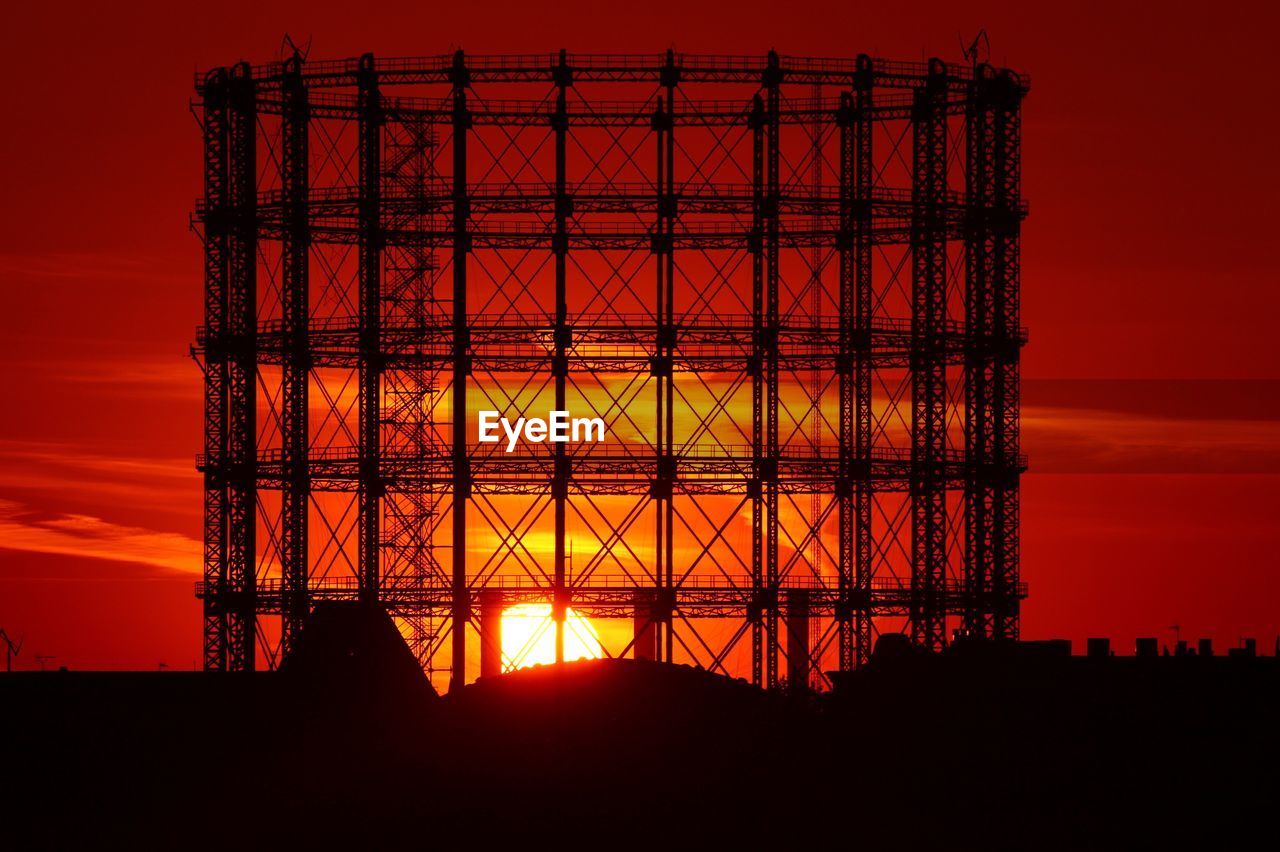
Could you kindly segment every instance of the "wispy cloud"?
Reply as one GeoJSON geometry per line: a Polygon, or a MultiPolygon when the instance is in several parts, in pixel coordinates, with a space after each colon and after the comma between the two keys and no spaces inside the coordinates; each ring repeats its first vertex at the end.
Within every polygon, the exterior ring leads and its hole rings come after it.
{"type": "Polygon", "coordinates": [[[1023,443],[1029,454],[1033,473],[1280,473],[1280,427],[1269,421],[1192,420],[1170,419],[1102,412],[1035,407],[1023,410],[1023,443]]]}
{"type": "Polygon", "coordinates": [[[36,254],[0,253],[0,277],[74,281],[87,280],[128,280],[136,282],[169,282],[186,281],[187,277],[174,272],[171,263],[159,258],[136,254],[86,253],[48,253],[36,254]]]}
{"type": "Polygon", "coordinates": [[[191,360],[175,355],[165,357],[125,359],[96,359],[92,361],[54,362],[46,367],[50,379],[84,386],[88,389],[105,389],[115,397],[123,393],[133,397],[175,398],[197,400],[201,398],[202,388],[199,368],[191,360]]]}
{"type": "Polygon", "coordinates": [[[201,565],[201,546],[198,541],[182,534],[118,525],[94,516],[78,514],[55,514],[36,512],[15,501],[0,500],[0,548],[151,565],[188,573],[198,573],[201,565]]]}
{"type": "Polygon", "coordinates": [[[1280,385],[1274,382],[1106,380],[1042,381],[1028,381],[1022,410],[1023,444],[1030,456],[1033,473],[1280,473],[1280,385]]]}
{"type": "Polygon", "coordinates": [[[141,457],[89,451],[74,445],[46,442],[0,440],[0,493],[40,494],[39,504],[53,509],[65,507],[68,495],[74,495],[78,503],[136,512],[173,512],[188,508],[194,512],[198,503],[197,492],[199,477],[190,458],[141,457]],[[184,508],[183,496],[191,497],[184,508]]]}
{"type": "Polygon", "coordinates": [[[8,360],[8,369],[36,377],[51,387],[58,387],[61,392],[83,398],[108,396],[113,399],[125,397],[142,400],[173,400],[198,405],[202,394],[202,380],[199,366],[179,350],[155,355],[141,354],[129,357],[98,356],[74,359],[38,358],[8,360]]]}

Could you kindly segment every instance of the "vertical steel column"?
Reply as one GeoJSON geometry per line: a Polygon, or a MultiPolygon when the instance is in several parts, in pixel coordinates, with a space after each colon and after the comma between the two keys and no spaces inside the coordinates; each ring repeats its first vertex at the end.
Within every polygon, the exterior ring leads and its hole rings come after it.
{"type": "Polygon", "coordinates": [[[230,597],[228,617],[228,668],[249,672],[255,668],[256,634],[256,531],[257,509],[256,476],[256,407],[257,385],[256,318],[257,222],[256,93],[251,68],[244,62],[234,68],[230,85],[230,167],[229,184],[232,221],[230,232],[227,324],[228,374],[228,580],[230,597]]]}
{"type": "Polygon", "coordinates": [[[780,87],[783,75],[776,52],[770,51],[764,78],[767,101],[767,171],[765,254],[766,258],[765,329],[767,347],[765,351],[766,391],[766,468],[765,497],[767,520],[765,535],[765,551],[767,583],[766,638],[766,682],[769,688],[779,687],[778,662],[780,638],[778,604],[779,576],[778,552],[779,544],[779,492],[777,478],[777,466],[779,451],[779,390],[780,378],[778,344],[779,320],[779,232],[780,184],[779,164],[780,140],[780,87]]]}
{"type": "Polygon", "coordinates": [[[855,458],[857,462],[855,541],[855,582],[856,592],[854,658],[858,666],[868,663],[872,650],[872,620],[871,587],[874,570],[873,560],[872,515],[873,487],[871,456],[872,452],[872,370],[873,362],[872,331],[873,297],[872,258],[873,189],[875,180],[872,156],[874,75],[870,57],[861,54],[857,59],[854,99],[854,247],[856,315],[855,351],[855,458]]]}
{"type": "MultiPolygon", "coordinates": [[[[656,263],[655,326],[655,356],[650,370],[655,379],[655,478],[652,486],[655,514],[655,536],[654,567],[655,601],[661,597],[666,573],[664,567],[665,556],[666,518],[664,508],[671,484],[665,477],[665,384],[670,374],[671,364],[666,359],[662,336],[663,323],[665,318],[666,266],[664,259],[666,230],[661,202],[666,183],[665,176],[666,167],[664,137],[670,130],[670,116],[665,112],[666,103],[663,96],[658,96],[652,126],[655,133],[657,159],[655,189],[657,195],[658,209],[652,248],[656,263]]],[[[664,637],[660,624],[654,623],[657,658],[662,659],[664,637]]],[[[649,609],[651,617],[657,617],[657,603],[649,609]]]]}
{"type": "MultiPolygon", "coordinates": [[[[815,337],[821,334],[824,288],[822,278],[825,248],[839,249],[840,235],[836,235],[834,247],[823,238],[825,206],[822,197],[823,175],[823,142],[824,124],[821,104],[824,88],[821,82],[812,82],[810,88],[816,111],[810,125],[809,199],[813,207],[808,225],[813,232],[809,253],[809,322],[813,326],[815,337]]],[[[810,571],[817,577],[821,576],[824,549],[822,535],[824,521],[822,501],[822,473],[809,474],[809,516],[805,534],[808,538],[810,571]]],[[[809,374],[809,448],[814,456],[814,471],[822,470],[823,422],[822,401],[824,393],[824,370],[815,363],[809,374]]],[[[836,484],[832,489],[833,504],[840,502],[839,488],[836,484]]],[[[820,637],[814,637],[812,643],[821,658],[820,637]]],[[[809,661],[806,656],[806,668],[812,665],[820,668],[822,663],[809,661]]],[[[812,622],[814,628],[819,628],[819,621],[816,617],[812,622]]],[[[788,670],[794,663],[794,658],[788,658],[788,670]]]]}
{"type": "Polygon", "coordinates": [[[358,229],[359,315],[359,421],[358,560],[360,599],[367,602],[377,601],[379,593],[379,556],[380,502],[384,490],[380,470],[381,446],[381,376],[383,355],[381,351],[381,275],[382,269],[381,180],[382,108],[374,59],[370,53],[360,58],[358,77],[358,171],[359,193],[358,229]]]}
{"type": "Polygon", "coordinates": [[[995,307],[999,325],[995,362],[996,410],[996,448],[1000,467],[999,484],[994,505],[995,550],[996,554],[992,587],[993,607],[991,633],[994,638],[1019,638],[1019,481],[1021,469],[1019,423],[1020,397],[1020,261],[1021,185],[1020,108],[1024,87],[1011,72],[1003,71],[1000,75],[994,126],[994,191],[997,211],[994,248],[994,275],[995,307]]]}
{"type": "Polygon", "coordinates": [[[308,207],[308,127],[309,113],[300,57],[296,54],[286,62],[282,84],[281,163],[285,226],[282,240],[281,333],[282,363],[280,422],[283,478],[279,543],[282,578],[282,615],[281,656],[293,648],[308,613],[307,521],[309,497],[308,454],[308,382],[310,366],[308,332],[308,274],[310,238],[308,207]]]}
{"type": "Polygon", "coordinates": [[[457,51],[450,74],[453,103],[452,130],[453,167],[453,301],[452,356],[453,368],[452,391],[452,474],[453,478],[452,531],[452,641],[450,689],[459,688],[466,683],[466,629],[471,616],[466,561],[466,507],[471,487],[467,430],[467,378],[470,372],[466,289],[467,285],[467,257],[470,250],[470,235],[468,231],[469,203],[467,180],[467,133],[472,124],[467,104],[468,73],[463,52],[457,51]]]}
{"type": "MultiPolygon", "coordinates": [[[[568,115],[567,106],[567,87],[572,85],[572,72],[566,62],[566,52],[561,49],[559,65],[552,71],[557,89],[556,108],[551,120],[555,138],[555,233],[553,239],[553,251],[555,258],[555,313],[553,371],[555,386],[555,410],[566,410],[568,359],[571,332],[567,322],[567,302],[566,285],[568,244],[567,225],[571,202],[566,189],[566,166],[568,115]]],[[[568,589],[566,583],[566,506],[570,469],[565,442],[554,443],[554,473],[551,485],[554,505],[554,570],[553,615],[555,634],[555,659],[558,664],[563,662],[568,589]]]]}
{"type": "Polygon", "coordinates": [[[836,118],[839,136],[839,221],[837,241],[839,290],[839,349],[837,357],[838,388],[839,468],[836,485],[838,516],[838,598],[835,609],[838,643],[838,666],[840,671],[850,671],[854,666],[853,587],[855,556],[854,474],[855,418],[854,343],[856,315],[855,264],[852,256],[854,244],[854,203],[852,183],[855,172],[853,121],[854,103],[851,93],[842,92],[836,118]]]}
{"type": "Polygon", "coordinates": [[[994,555],[992,517],[998,481],[994,449],[996,402],[994,342],[997,334],[992,271],[993,152],[991,90],[988,65],[976,67],[966,107],[966,175],[967,221],[965,244],[966,298],[966,329],[965,378],[966,405],[965,580],[964,628],[967,635],[990,636],[989,597],[994,555]]]}
{"type": "Polygon", "coordinates": [[[752,528],[751,561],[752,601],[748,616],[751,632],[752,684],[763,687],[764,653],[764,512],[763,493],[764,471],[764,321],[765,261],[763,248],[765,212],[765,168],[764,161],[766,118],[763,98],[756,93],[749,119],[752,135],[753,157],[753,217],[749,245],[752,256],[752,353],[747,367],[752,379],[752,446],[753,474],[748,486],[748,496],[751,502],[752,528]]]}
{"type": "Polygon", "coordinates": [[[672,664],[674,652],[674,488],[676,476],[676,458],[674,454],[674,359],[677,336],[674,303],[675,253],[674,234],[678,203],[674,183],[675,158],[674,154],[675,92],[681,73],[675,62],[674,50],[668,49],[660,80],[666,91],[668,125],[665,137],[665,185],[660,188],[662,199],[659,205],[665,228],[663,236],[665,255],[658,261],[666,265],[664,306],[666,315],[660,318],[660,344],[665,346],[666,375],[664,412],[666,417],[663,453],[667,485],[665,489],[664,523],[666,527],[664,565],[666,574],[664,581],[665,593],[659,596],[660,613],[665,631],[665,661],[672,664]]]}
{"type": "Polygon", "coordinates": [[[227,398],[226,330],[228,241],[228,148],[227,81],[224,69],[216,69],[205,78],[203,92],[204,191],[204,337],[204,425],[205,457],[203,467],[204,496],[203,517],[203,666],[206,671],[222,671],[227,667],[227,622],[225,593],[227,581],[227,501],[226,478],[227,398]]]}
{"type": "Polygon", "coordinates": [[[946,385],[945,342],[947,257],[945,225],[940,212],[945,199],[947,170],[946,69],[940,60],[931,60],[926,84],[914,92],[913,119],[913,215],[912,230],[913,298],[912,383],[913,387],[912,508],[912,638],[932,651],[945,645],[945,608],[944,591],[947,561],[945,471],[946,431],[946,385]]]}
{"type": "Polygon", "coordinates": [[[666,62],[660,72],[660,86],[665,89],[665,95],[659,96],[652,120],[657,156],[656,171],[657,217],[652,246],[656,264],[655,355],[651,363],[651,374],[655,377],[656,407],[656,473],[652,488],[655,505],[655,594],[652,608],[658,659],[672,662],[674,641],[672,618],[669,606],[673,599],[674,569],[673,529],[674,525],[673,496],[676,465],[673,440],[674,410],[673,366],[676,337],[673,303],[674,258],[673,245],[675,206],[673,171],[674,161],[674,93],[679,73],[674,61],[674,52],[669,50],[666,62]]]}

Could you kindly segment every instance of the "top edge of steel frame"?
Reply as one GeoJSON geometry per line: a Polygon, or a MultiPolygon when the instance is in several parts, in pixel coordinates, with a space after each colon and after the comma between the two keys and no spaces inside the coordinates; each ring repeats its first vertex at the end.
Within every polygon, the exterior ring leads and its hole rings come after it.
{"type": "Polygon", "coordinates": [[[908,88],[923,86],[937,73],[951,86],[966,85],[982,75],[1007,79],[1023,94],[1031,88],[1029,74],[985,64],[949,63],[934,58],[927,61],[895,61],[859,55],[853,58],[827,58],[769,54],[745,55],[668,53],[646,54],[584,54],[557,52],[542,54],[465,54],[460,51],[454,54],[416,57],[384,57],[371,55],[337,60],[305,60],[297,58],[257,65],[242,63],[195,73],[196,89],[201,92],[216,75],[236,76],[246,74],[256,83],[271,85],[279,83],[294,66],[305,81],[314,86],[355,86],[363,63],[370,63],[380,82],[391,84],[450,82],[457,68],[465,68],[469,81],[556,81],[555,73],[568,67],[575,81],[658,81],[665,70],[676,68],[680,79],[695,82],[753,82],[772,70],[780,79],[802,82],[850,83],[869,70],[873,82],[881,87],[908,88]]]}

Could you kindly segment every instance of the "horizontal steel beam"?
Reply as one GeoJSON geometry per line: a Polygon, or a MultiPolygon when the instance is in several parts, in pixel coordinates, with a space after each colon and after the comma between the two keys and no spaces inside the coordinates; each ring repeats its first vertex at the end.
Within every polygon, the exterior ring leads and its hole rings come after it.
{"type": "MultiPolygon", "coordinates": [[[[662,82],[672,66],[677,69],[681,83],[759,83],[772,66],[769,55],[611,54],[582,54],[464,55],[460,53],[420,57],[377,57],[374,62],[378,83],[384,86],[424,84],[451,84],[460,56],[472,85],[484,82],[557,82],[557,70],[567,66],[576,82],[662,82]]],[[[861,64],[859,59],[814,58],[778,55],[774,66],[784,82],[851,86],[862,81],[883,88],[913,89],[923,87],[931,80],[931,62],[905,62],[866,57],[861,64]]],[[[308,88],[355,86],[361,69],[361,58],[304,62],[302,76],[308,88]]],[[[249,75],[262,90],[278,90],[286,77],[286,62],[252,65],[249,75]]],[[[944,67],[943,78],[948,89],[966,90],[977,72],[971,65],[951,64],[944,67]]],[[[1024,91],[1030,86],[1030,76],[1011,71],[991,69],[1024,91]]],[[[195,74],[195,84],[199,93],[223,68],[195,74]]]]}
{"type": "MultiPolygon", "coordinates": [[[[835,586],[836,578],[786,578],[775,588],[763,591],[769,602],[800,590],[808,596],[812,616],[831,616],[841,607],[870,608],[883,615],[906,614],[913,593],[909,579],[877,578],[870,591],[841,591],[835,586]]],[[[688,618],[741,618],[764,601],[761,591],[752,588],[750,575],[685,575],[673,589],[676,612],[688,618]]],[[[567,605],[582,616],[601,618],[632,618],[636,601],[654,593],[654,578],[643,576],[589,575],[567,578],[567,605]]],[[[449,585],[419,582],[397,583],[388,577],[380,591],[380,600],[396,615],[449,611],[453,605],[453,593],[449,585]]],[[[505,606],[550,602],[555,591],[550,582],[519,575],[489,575],[473,589],[500,590],[505,606]]],[[[360,589],[355,577],[314,580],[308,592],[312,602],[356,600],[360,589]]],[[[283,598],[281,583],[275,578],[262,578],[256,594],[260,613],[279,613],[283,598]]],[[[962,614],[968,592],[960,582],[949,582],[940,591],[940,599],[949,614],[962,614]]],[[[195,594],[198,599],[222,600],[229,594],[204,581],[195,583],[195,594]]],[[[1026,598],[1027,586],[1020,582],[1013,591],[1019,600],[1026,598]]],[[[479,617],[479,602],[475,594],[470,596],[474,617],[479,617]]]]}

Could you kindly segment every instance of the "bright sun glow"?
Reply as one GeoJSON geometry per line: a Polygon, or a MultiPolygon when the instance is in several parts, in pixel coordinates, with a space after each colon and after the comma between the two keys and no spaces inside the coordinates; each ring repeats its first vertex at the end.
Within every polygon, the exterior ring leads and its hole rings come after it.
{"type": "MultiPolygon", "coordinates": [[[[502,617],[502,645],[504,668],[518,668],[555,662],[555,628],[550,604],[521,604],[504,609],[502,617]]],[[[598,634],[590,621],[570,609],[566,611],[564,650],[566,660],[602,657],[602,647],[598,634]]]]}

